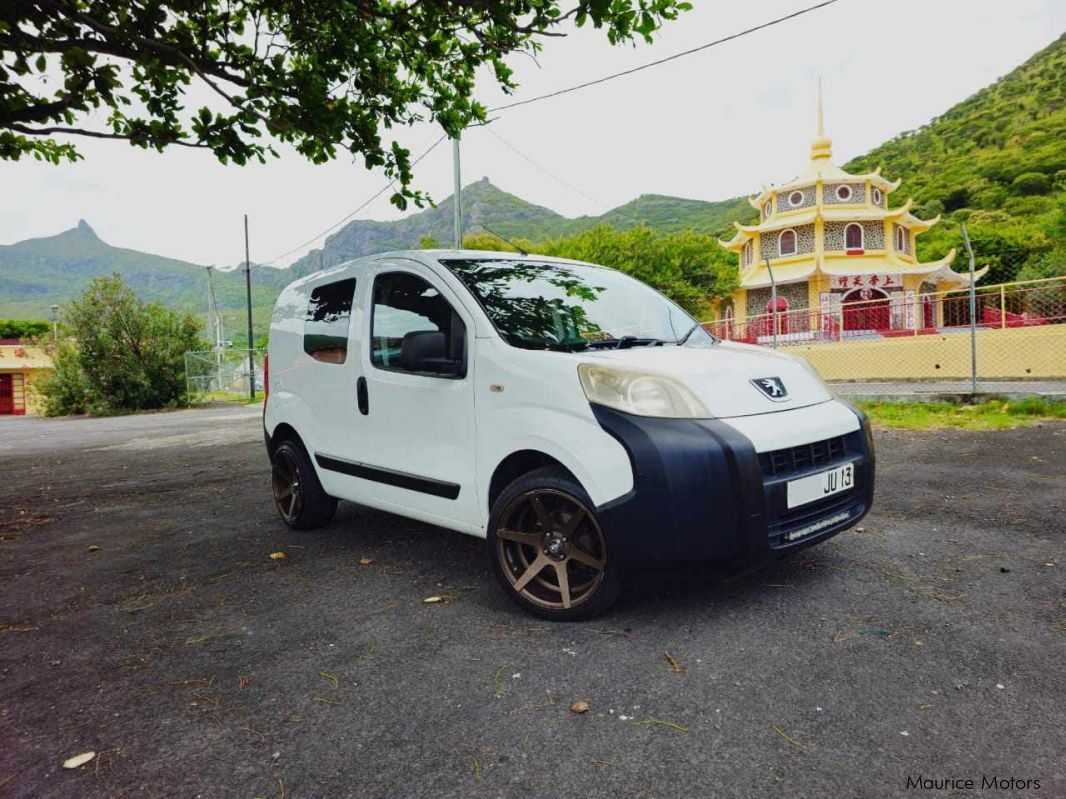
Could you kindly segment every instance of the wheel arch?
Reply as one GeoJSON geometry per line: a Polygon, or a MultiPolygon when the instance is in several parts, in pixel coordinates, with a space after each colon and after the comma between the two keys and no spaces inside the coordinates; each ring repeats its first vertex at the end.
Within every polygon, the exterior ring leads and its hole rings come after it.
{"type": "Polygon", "coordinates": [[[272,456],[278,445],[287,440],[293,441],[306,451],[306,446],[295,428],[287,423],[283,422],[276,425],[273,432],[268,439],[268,454],[272,456]]]}
{"type": "Polygon", "coordinates": [[[511,453],[500,461],[495,468],[489,483],[487,498],[487,508],[490,513],[494,503],[507,486],[524,475],[537,469],[547,466],[555,466],[565,471],[567,475],[581,486],[581,482],[567,466],[555,457],[537,449],[522,449],[511,453]]]}

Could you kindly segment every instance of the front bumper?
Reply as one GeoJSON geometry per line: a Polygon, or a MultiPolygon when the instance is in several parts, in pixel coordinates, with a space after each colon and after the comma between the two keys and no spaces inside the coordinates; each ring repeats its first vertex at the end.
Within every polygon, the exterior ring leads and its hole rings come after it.
{"type": "Polygon", "coordinates": [[[717,420],[660,419],[628,415],[594,404],[593,411],[601,426],[621,443],[630,457],[635,483],[631,492],[597,509],[600,520],[621,558],[627,561],[701,560],[758,564],[820,542],[856,524],[868,511],[873,501],[875,465],[872,438],[865,414],[853,408],[861,423],[859,430],[837,437],[829,451],[807,459],[793,455],[784,463],[761,458],[750,440],[728,424],[717,420]],[[786,482],[849,462],[855,464],[855,489],[789,511],[786,505],[786,482]]]}

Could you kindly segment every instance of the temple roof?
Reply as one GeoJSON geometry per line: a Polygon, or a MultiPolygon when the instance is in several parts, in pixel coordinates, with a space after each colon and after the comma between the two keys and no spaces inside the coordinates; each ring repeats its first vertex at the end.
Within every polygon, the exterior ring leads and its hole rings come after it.
{"type": "Polygon", "coordinates": [[[811,143],[810,159],[806,168],[793,179],[781,185],[773,186],[763,186],[759,194],[747,200],[757,211],[773,193],[782,193],[819,182],[828,183],[851,182],[869,182],[887,194],[897,190],[902,180],[890,181],[880,175],[880,167],[869,173],[859,174],[848,173],[832,162],[832,141],[824,132],[823,112],[821,88],[819,84],[817,112],[817,134],[811,143]]]}
{"type": "Polygon", "coordinates": [[[916,232],[924,232],[939,222],[940,216],[927,220],[922,220],[910,213],[914,201],[909,199],[906,204],[894,209],[882,209],[835,207],[814,207],[799,213],[787,213],[781,216],[775,216],[769,221],[754,225],[743,225],[737,222],[733,223],[737,231],[733,238],[727,241],[719,240],[720,245],[728,250],[738,251],[756,234],[778,231],[810,224],[819,218],[829,222],[852,222],[892,220],[905,225],[916,232]]]}
{"type": "MultiPolygon", "coordinates": [[[[832,277],[849,276],[863,274],[904,275],[922,275],[928,281],[949,290],[970,286],[970,274],[953,272],[950,265],[957,252],[953,249],[946,256],[935,261],[914,264],[901,260],[891,250],[882,255],[861,258],[834,256],[808,259],[772,266],[774,278],[778,285],[803,281],[817,273],[832,277]]],[[[740,277],[740,288],[749,289],[771,286],[770,274],[765,264],[761,262],[752,265],[740,277]]],[[[976,271],[974,276],[975,282],[987,272],[988,266],[976,271]]]]}

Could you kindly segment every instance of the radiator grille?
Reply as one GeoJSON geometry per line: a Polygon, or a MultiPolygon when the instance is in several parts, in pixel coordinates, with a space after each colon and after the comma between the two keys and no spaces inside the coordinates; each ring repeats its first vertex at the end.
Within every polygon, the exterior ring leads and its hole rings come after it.
{"type": "Polygon", "coordinates": [[[776,477],[805,471],[811,469],[829,465],[835,461],[842,459],[846,454],[846,446],[845,435],[759,454],[760,468],[764,477],[776,477]]]}

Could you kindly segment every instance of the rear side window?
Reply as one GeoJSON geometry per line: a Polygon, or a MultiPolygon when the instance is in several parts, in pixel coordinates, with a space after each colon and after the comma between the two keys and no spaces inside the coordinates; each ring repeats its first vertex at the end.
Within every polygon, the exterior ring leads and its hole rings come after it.
{"type": "Polygon", "coordinates": [[[354,278],[317,286],[311,294],[304,325],[304,351],[318,361],[335,364],[343,364],[346,359],[351,312],[356,282],[354,278]]]}

